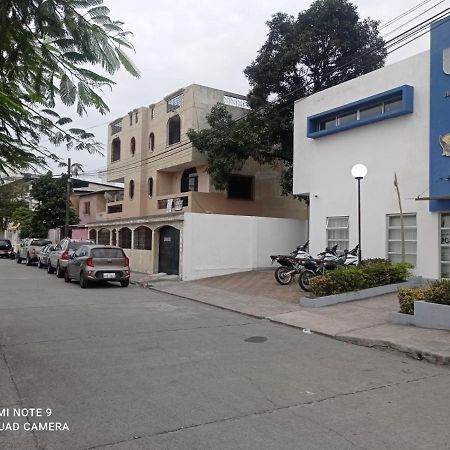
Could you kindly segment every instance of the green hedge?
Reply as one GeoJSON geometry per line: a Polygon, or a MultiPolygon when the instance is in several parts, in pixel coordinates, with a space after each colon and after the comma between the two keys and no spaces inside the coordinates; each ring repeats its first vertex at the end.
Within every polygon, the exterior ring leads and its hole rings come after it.
{"type": "Polygon", "coordinates": [[[399,299],[400,311],[405,314],[414,314],[414,302],[422,300],[428,302],[442,304],[450,306],[450,280],[440,280],[442,281],[437,281],[430,284],[426,287],[420,288],[403,288],[399,290],[398,299],[399,299]]]}
{"type": "Polygon", "coordinates": [[[310,280],[312,294],[319,297],[348,292],[406,281],[410,275],[411,264],[407,263],[401,263],[393,264],[386,260],[368,260],[364,266],[341,267],[329,272],[325,275],[315,277],[310,280]]]}

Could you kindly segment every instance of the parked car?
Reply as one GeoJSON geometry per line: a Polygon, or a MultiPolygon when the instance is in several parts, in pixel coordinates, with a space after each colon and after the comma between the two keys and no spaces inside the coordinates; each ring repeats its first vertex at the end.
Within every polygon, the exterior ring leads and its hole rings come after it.
{"type": "Polygon", "coordinates": [[[37,264],[38,268],[43,268],[43,267],[48,265],[48,261],[50,252],[54,250],[55,246],[53,244],[49,244],[42,248],[38,255],[38,260],[37,264]]]}
{"type": "Polygon", "coordinates": [[[22,260],[26,260],[26,265],[29,266],[34,262],[38,261],[38,255],[42,248],[49,244],[53,242],[47,239],[37,238],[29,238],[22,241],[16,258],[17,263],[20,264],[22,260]]]}
{"type": "Polygon", "coordinates": [[[6,239],[0,239],[0,257],[3,258],[10,258],[13,253],[13,248],[10,240],[6,239]]]}
{"type": "Polygon", "coordinates": [[[48,260],[47,271],[48,273],[52,273],[55,271],[58,278],[62,278],[64,274],[67,264],[69,258],[80,246],[84,245],[95,244],[93,240],[77,240],[68,238],[64,238],[57,245],[54,250],[50,252],[48,260]]]}
{"type": "Polygon", "coordinates": [[[118,247],[102,245],[81,245],[69,258],[64,276],[65,281],[69,283],[73,280],[79,282],[81,288],[86,288],[92,282],[112,281],[119,282],[123,288],[129,286],[130,274],[129,259],[125,254],[122,248],[118,247]]]}

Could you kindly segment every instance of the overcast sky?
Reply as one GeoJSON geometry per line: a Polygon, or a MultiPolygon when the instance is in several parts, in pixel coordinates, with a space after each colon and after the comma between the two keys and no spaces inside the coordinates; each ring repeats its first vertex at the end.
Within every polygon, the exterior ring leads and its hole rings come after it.
{"type": "MultiPolygon", "coordinates": [[[[127,0],[105,0],[104,4],[111,9],[111,19],[125,21],[124,28],[135,33],[131,39],[136,51],[131,57],[141,72],[141,78],[136,79],[122,71],[113,78],[117,84],[111,92],[104,93],[111,112],[104,117],[92,111],[88,117],[81,120],[71,115],[76,126],[90,130],[104,144],[107,137],[107,123],[126,114],[132,109],[159,101],[168,94],[182,87],[195,83],[243,94],[247,94],[249,87],[242,70],[255,58],[258,50],[265,41],[268,29],[265,23],[277,12],[284,12],[295,16],[300,11],[308,8],[312,2],[308,0],[175,0],[171,1],[127,0]]],[[[417,0],[355,0],[361,18],[370,17],[381,21],[381,26],[421,2],[417,0]]],[[[81,152],[71,152],[61,149],[56,152],[62,156],[84,164],[85,171],[101,170],[106,167],[106,159],[98,155],[94,156],[81,152]]],[[[429,34],[389,56],[387,64],[428,49],[429,34]]],[[[436,4],[439,0],[434,0],[382,31],[382,36],[420,13],[425,13],[416,23],[449,6],[450,0],[445,1],[426,14],[425,10],[436,4]]],[[[389,38],[405,30],[406,26],[386,37],[389,38]]]]}

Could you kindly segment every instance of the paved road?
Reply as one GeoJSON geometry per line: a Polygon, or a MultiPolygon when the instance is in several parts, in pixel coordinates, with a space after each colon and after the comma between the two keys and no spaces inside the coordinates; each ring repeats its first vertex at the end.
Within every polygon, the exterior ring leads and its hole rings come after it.
{"type": "Polygon", "coordinates": [[[450,441],[449,415],[450,395],[450,370],[388,353],[344,343],[284,326],[254,319],[175,297],[131,286],[126,289],[113,286],[83,290],[74,284],[69,285],[39,269],[0,259],[0,412],[20,407],[51,408],[51,418],[0,418],[0,431],[5,423],[18,422],[21,430],[0,432],[0,448],[5,449],[170,449],[434,449],[448,449],[450,441]],[[24,431],[25,423],[67,422],[70,431],[24,431]]]}

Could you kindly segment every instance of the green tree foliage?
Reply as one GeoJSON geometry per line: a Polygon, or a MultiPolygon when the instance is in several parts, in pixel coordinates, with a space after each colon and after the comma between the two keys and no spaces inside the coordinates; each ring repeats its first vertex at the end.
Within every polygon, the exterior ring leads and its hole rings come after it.
{"type": "MultiPolygon", "coordinates": [[[[37,237],[46,236],[49,229],[60,227],[64,226],[65,219],[67,174],[57,178],[53,178],[52,172],[48,172],[47,174],[38,178],[33,181],[31,194],[36,203],[36,205],[32,213],[30,224],[32,234],[37,237]]],[[[78,216],[71,207],[70,209],[69,224],[77,224],[79,220],[78,216]]]]}
{"type": "Polygon", "coordinates": [[[19,170],[32,166],[45,166],[47,159],[59,160],[57,156],[40,144],[44,137],[54,145],[65,144],[68,149],[85,150],[92,153],[102,150],[93,134],[75,127],[69,128],[72,121],[69,117],[62,117],[53,110],[58,99],[65,105],[74,107],[78,115],[82,116],[90,106],[103,114],[109,110],[99,93],[103,88],[111,88],[114,82],[108,77],[123,67],[134,76],[140,75],[123,49],[133,49],[127,38],[129,32],[122,30],[123,22],[112,20],[109,16],[109,9],[102,4],[104,0],[1,0],[0,5],[0,173],[9,170],[19,170]],[[100,68],[100,73],[94,71],[96,67],[100,68]]]}
{"type": "Polygon", "coordinates": [[[2,186],[0,186],[0,213],[1,229],[6,230],[13,217],[14,213],[17,209],[28,206],[24,199],[24,195],[27,188],[27,184],[22,182],[13,182],[2,186]]]}
{"type": "Polygon", "coordinates": [[[378,22],[368,19],[360,20],[355,6],[346,0],[316,0],[308,9],[299,13],[297,18],[278,12],[268,23],[269,33],[255,60],[244,71],[252,88],[247,97],[252,110],[249,115],[233,124],[227,110],[222,107],[215,107],[207,118],[211,130],[189,131],[188,136],[199,151],[206,154],[212,179],[217,188],[223,188],[224,180],[229,173],[240,168],[245,160],[252,158],[260,163],[283,164],[285,170],[280,183],[285,193],[292,193],[293,136],[293,102],[297,99],[306,96],[382,67],[386,56],[384,42],[377,29],[378,22]]]}
{"type": "Polygon", "coordinates": [[[31,237],[32,233],[31,226],[32,211],[27,207],[19,207],[13,212],[12,217],[12,221],[17,228],[20,229],[20,236],[23,240],[23,238],[31,237]]]}

